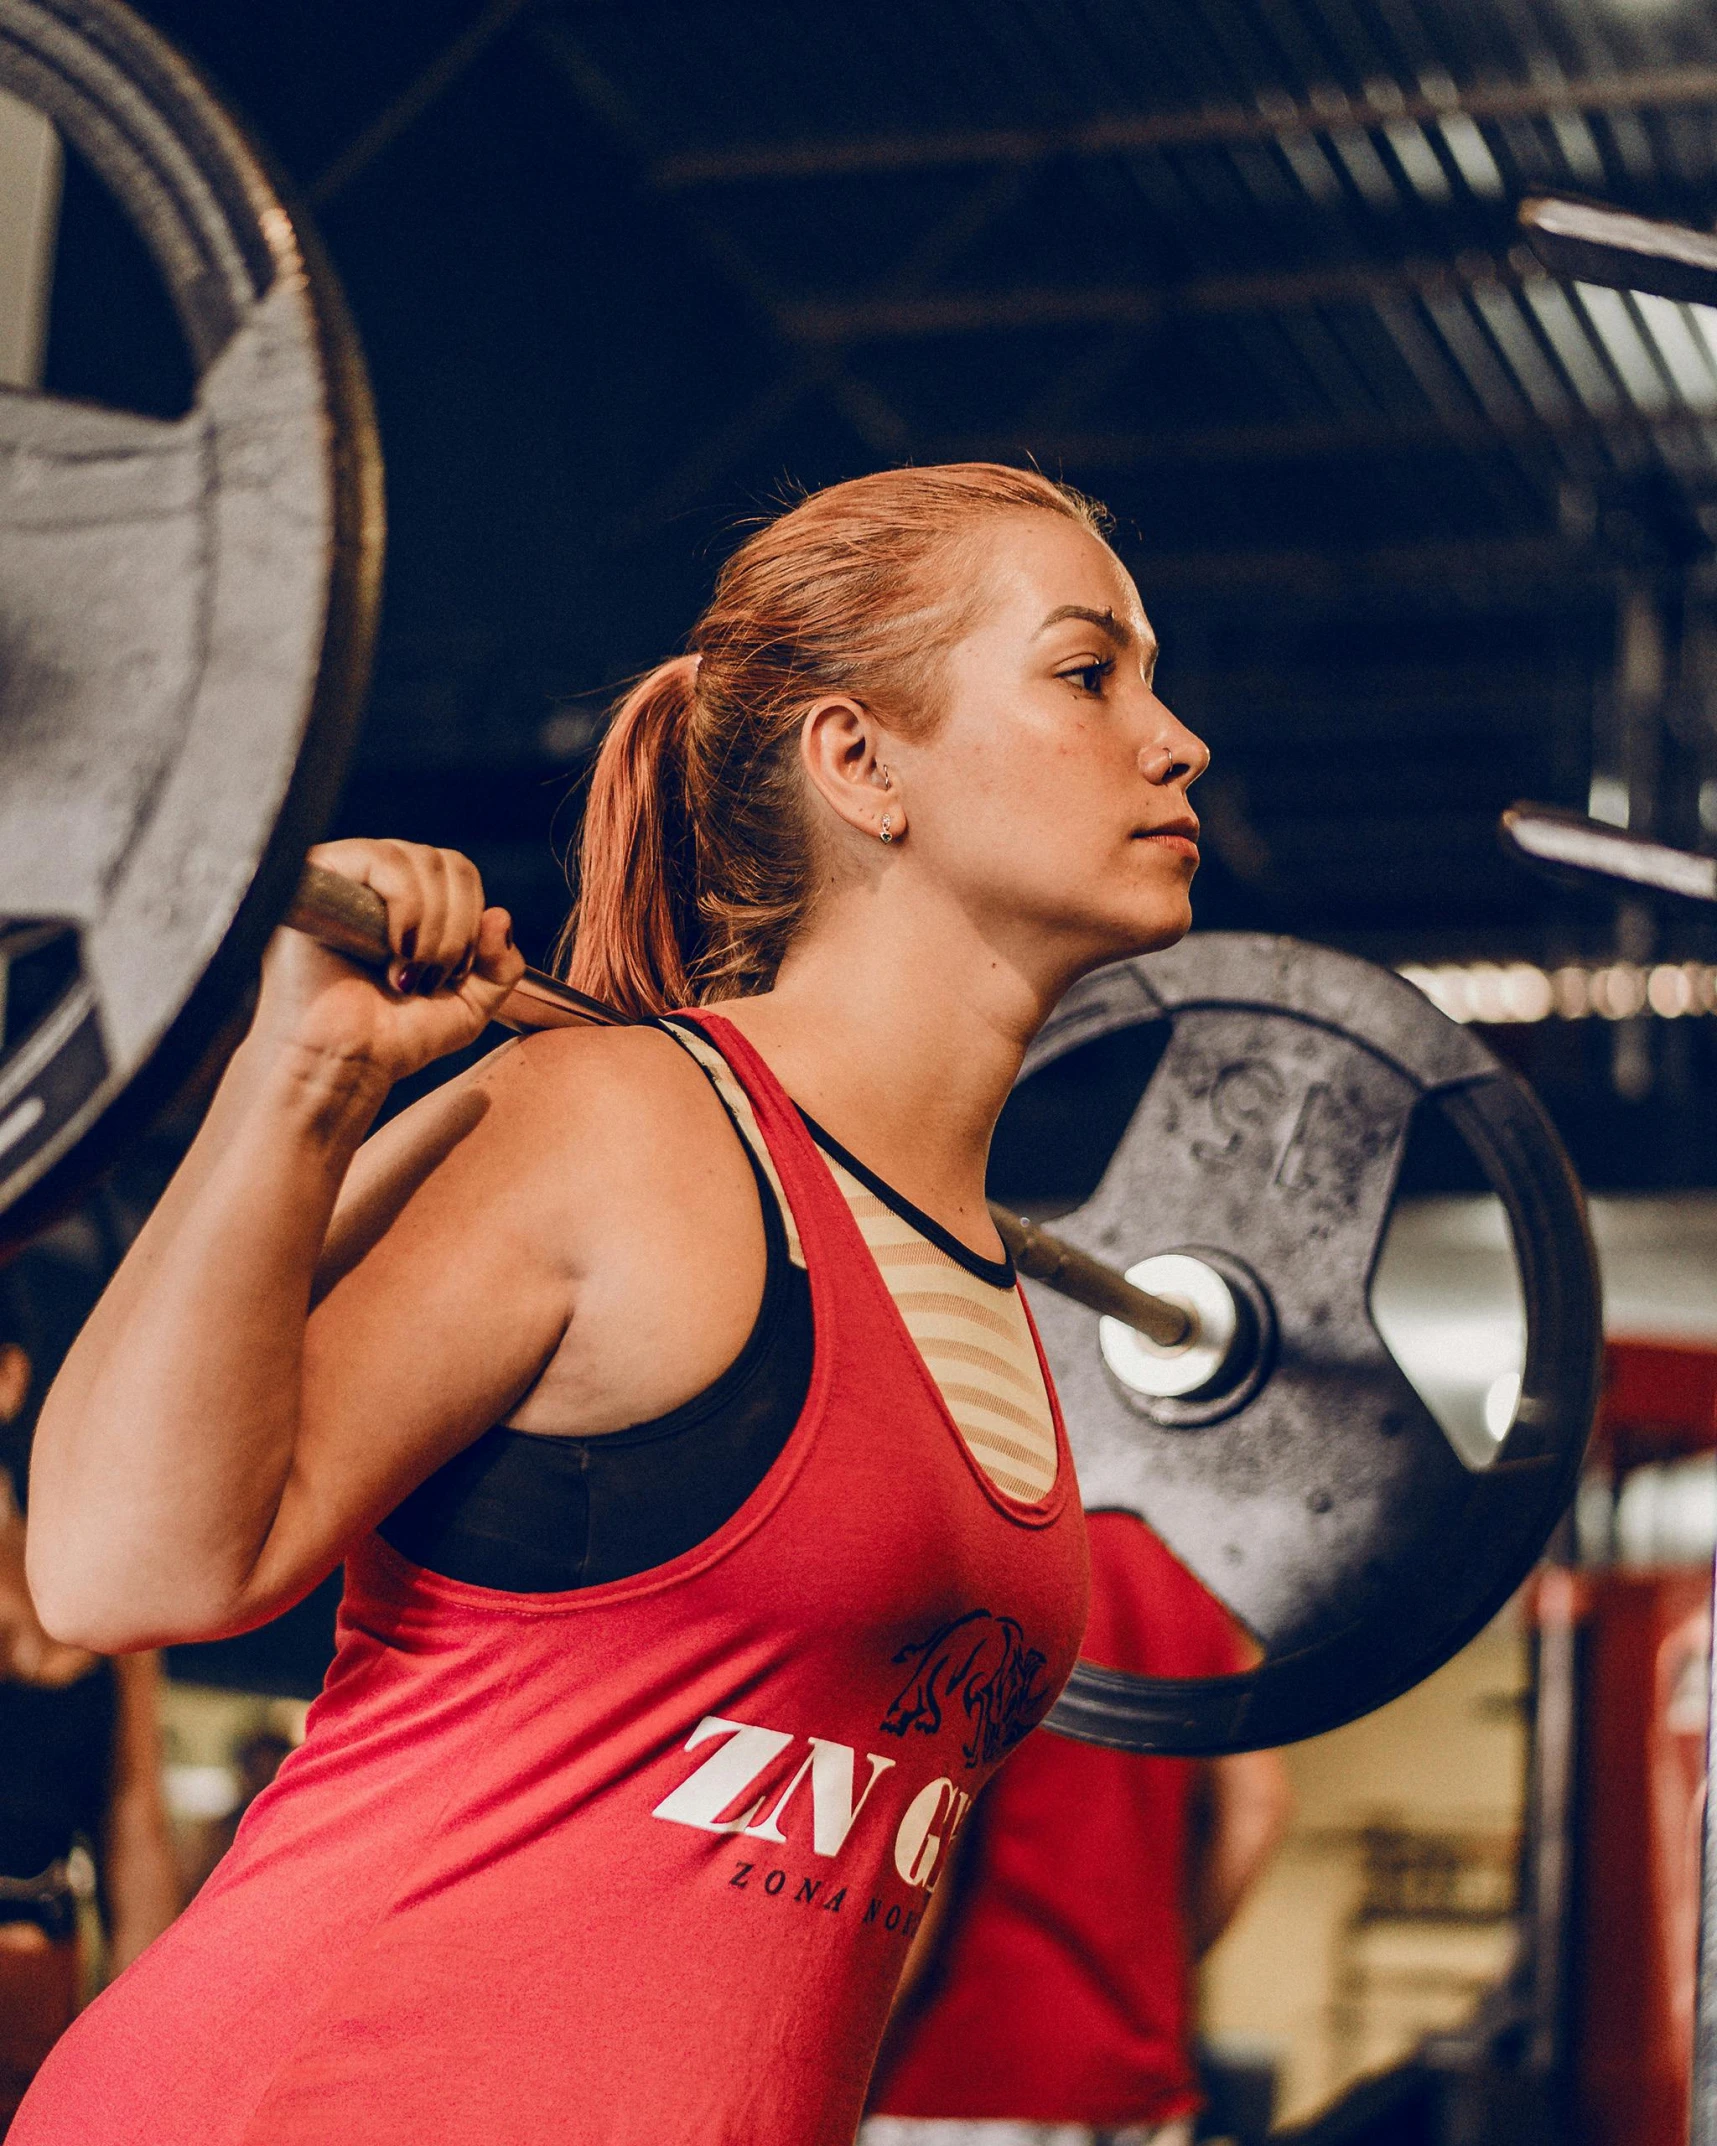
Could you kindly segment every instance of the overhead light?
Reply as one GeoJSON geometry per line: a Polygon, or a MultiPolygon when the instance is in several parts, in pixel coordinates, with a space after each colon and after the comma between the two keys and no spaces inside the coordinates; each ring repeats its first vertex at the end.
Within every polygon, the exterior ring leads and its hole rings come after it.
{"type": "Polygon", "coordinates": [[[1668,1019],[1717,1013],[1717,968],[1701,963],[1644,965],[1622,962],[1597,965],[1567,964],[1551,971],[1524,961],[1507,963],[1404,964],[1397,971],[1454,1021],[1482,1025],[1530,1024],[1552,1019],[1568,1021],[1596,1018],[1614,1022],[1646,1015],[1668,1019]]]}
{"type": "Polygon", "coordinates": [[[1628,828],[1630,816],[1630,802],[1629,787],[1625,781],[1609,775],[1594,774],[1590,782],[1587,809],[1589,817],[1623,829],[1628,828]]]}

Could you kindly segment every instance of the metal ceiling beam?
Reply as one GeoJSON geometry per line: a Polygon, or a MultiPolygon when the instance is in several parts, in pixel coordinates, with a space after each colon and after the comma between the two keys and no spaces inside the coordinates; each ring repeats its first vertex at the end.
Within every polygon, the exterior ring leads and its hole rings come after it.
{"type": "MultiPolygon", "coordinates": [[[[817,390],[828,394],[872,452],[895,460],[911,450],[907,425],[877,390],[849,375],[836,348],[808,349],[796,343],[782,325],[774,286],[726,224],[692,203],[677,211],[678,222],[712,268],[742,295],[769,331],[786,347],[790,367],[695,448],[627,517],[618,533],[631,539],[694,502],[817,390]]],[[[536,24],[536,45],[554,66],[576,103],[630,154],[646,164],[654,149],[649,121],[596,62],[562,19],[552,19],[536,24]]],[[[989,196],[1020,185],[1017,173],[980,181],[966,192],[989,196]]],[[[940,252],[929,257],[927,273],[933,275],[945,264],[940,252]]],[[[951,221],[966,230],[961,211],[951,221]]]]}
{"type": "Polygon", "coordinates": [[[1578,410],[1553,420],[1523,410],[1514,416],[1431,414],[1409,419],[1377,417],[1190,428],[1160,432],[1080,431],[1018,435],[1007,432],[925,443],[927,460],[1012,460],[1026,455],[1047,468],[1112,470],[1139,467],[1309,461],[1383,452],[1456,447],[1482,450],[1520,439],[1584,436],[1650,441],[1705,456],[1717,484],[1717,418],[1705,419],[1682,412],[1655,418],[1624,412],[1601,417],[1578,410]]]}
{"type": "Polygon", "coordinates": [[[852,300],[783,300],[778,317],[793,339],[805,345],[826,346],[1037,329],[1099,326],[1148,330],[1173,317],[1212,317],[1465,291],[1482,282],[1517,286],[1528,278],[1546,279],[1535,263],[1466,252],[1452,262],[1421,259],[1198,278],[1174,285],[1023,288],[1011,291],[881,295],[852,300]]]}
{"type": "Polygon", "coordinates": [[[418,120],[536,0],[489,0],[464,31],[454,39],[340,152],[306,188],[306,198],[313,208],[323,209],[418,120]]]}
{"type": "Polygon", "coordinates": [[[1502,120],[1717,104],[1717,65],[1690,65],[1627,71],[1566,81],[1503,82],[1354,97],[1331,90],[1299,102],[1285,95],[1262,95],[1255,105],[1211,105],[1188,110],[1113,115],[1052,127],[959,129],[748,145],[675,154],[656,163],[652,180],[664,192],[738,182],[889,173],[961,166],[1040,163],[1057,158],[1092,158],[1174,148],[1261,142],[1460,118],[1502,120]]]}

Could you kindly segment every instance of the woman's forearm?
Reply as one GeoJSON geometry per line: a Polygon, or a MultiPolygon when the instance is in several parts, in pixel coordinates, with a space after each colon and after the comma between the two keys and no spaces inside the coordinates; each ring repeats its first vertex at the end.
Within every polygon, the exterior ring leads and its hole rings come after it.
{"type": "Polygon", "coordinates": [[[30,1581],[44,1625],[57,1636],[108,1651],[220,1630],[237,1612],[290,1475],[299,1424],[304,1336],[312,1279],[343,1177],[386,1092],[386,1081],[364,1060],[248,1044],[237,1056],[186,1163],[134,1245],[51,1390],[38,1425],[31,1480],[30,1581]]]}

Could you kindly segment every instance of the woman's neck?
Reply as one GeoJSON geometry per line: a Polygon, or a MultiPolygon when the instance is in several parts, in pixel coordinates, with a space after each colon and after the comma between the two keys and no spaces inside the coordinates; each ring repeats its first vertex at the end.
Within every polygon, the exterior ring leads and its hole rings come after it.
{"type": "Polygon", "coordinates": [[[985,1206],[984,1181],[991,1135],[1026,1049],[1063,987],[1044,990],[958,920],[940,920],[939,928],[885,928],[873,904],[845,903],[796,941],[770,993],[714,1006],[756,1046],[789,1094],[841,1144],[971,1248],[994,1257],[998,1243],[985,1206]]]}

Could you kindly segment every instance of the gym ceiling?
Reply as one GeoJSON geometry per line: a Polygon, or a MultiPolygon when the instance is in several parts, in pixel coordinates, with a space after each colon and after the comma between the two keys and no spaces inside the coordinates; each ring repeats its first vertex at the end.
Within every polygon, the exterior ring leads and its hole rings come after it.
{"type": "MultiPolygon", "coordinates": [[[[343,824],[462,843],[521,912],[534,952],[554,926],[569,795],[613,684],[679,643],[730,531],[793,490],[901,459],[1030,458],[1103,497],[1165,643],[1165,694],[1214,744],[1200,921],[1298,933],[1391,961],[1713,958],[1717,940],[1697,915],[1648,915],[1530,881],[1497,850],[1496,812],[1523,794],[1579,807],[1622,786],[1636,825],[1690,843],[1717,814],[1717,316],[1547,279],[1515,243],[1514,204],[1543,187],[1707,226],[1717,219],[1717,14],[1699,0],[694,0],[153,1],[145,9],[246,112],[319,217],[374,369],[391,492],[388,591],[378,680],[343,824]]],[[[1509,1035],[1597,1183],[1717,1183],[1706,1096],[1717,1074],[1706,1020],[1652,1023],[1647,1082],[1617,1083],[1606,1024],[1548,1024],[1509,1035]]],[[[159,409],[183,408],[189,383],[147,268],[89,180],[70,174],[46,384],[159,409]]]]}

